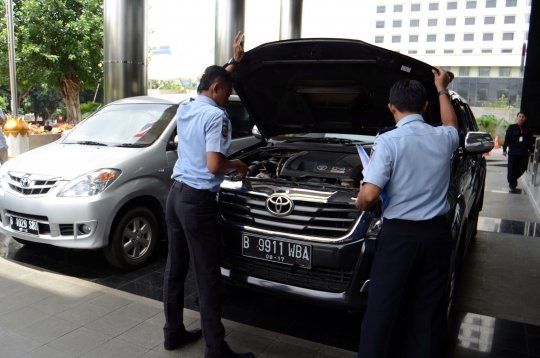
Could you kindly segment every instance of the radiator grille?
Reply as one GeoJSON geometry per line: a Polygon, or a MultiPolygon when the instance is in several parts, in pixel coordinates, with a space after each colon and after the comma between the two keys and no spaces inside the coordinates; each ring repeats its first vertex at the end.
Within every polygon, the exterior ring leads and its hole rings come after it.
{"type": "Polygon", "coordinates": [[[352,229],[360,214],[359,210],[353,205],[345,204],[323,203],[307,201],[294,200],[294,211],[288,216],[275,216],[266,209],[266,197],[248,193],[222,189],[220,196],[220,205],[221,213],[227,222],[264,229],[289,233],[320,237],[333,238],[344,236],[352,229]]]}

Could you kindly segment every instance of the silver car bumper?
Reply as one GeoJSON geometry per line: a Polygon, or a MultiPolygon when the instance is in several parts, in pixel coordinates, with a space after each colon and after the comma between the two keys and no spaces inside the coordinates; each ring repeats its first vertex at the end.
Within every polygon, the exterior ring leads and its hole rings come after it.
{"type": "Polygon", "coordinates": [[[26,196],[4,188],[0,189],[0,233],[32,242],[49,244],[62,247],[91,249],[105,247],[108,243],[108,232],[111,220],[110,215],[111,211],[103,208],[115,208],[118,199],[106,192],[96,196],[71,198],[56,196],[67,181],[57,186],[46,195],[26,196]],[[19,217],[39,222],[40,231],[38,236],[14,230],[10,224],[10,217],[19,217]],[[80,224],[87,224],[92,230],[87,234],[82,234],[77,231],[80,224]]]}

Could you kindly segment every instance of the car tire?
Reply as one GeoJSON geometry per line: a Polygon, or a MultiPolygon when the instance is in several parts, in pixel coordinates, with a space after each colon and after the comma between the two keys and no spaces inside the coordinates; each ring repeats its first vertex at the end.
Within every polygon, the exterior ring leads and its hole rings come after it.
{"type": "Polygon", "coordinates": [[[148,208],[139,206],[120,213],[112,228],[108,247],[103,248],[104,254],[108,262],[112,265],[119,268],[128,270],[140,268],[148,262],[155,252],[159,238],[159,233],[158,224],[155,215],[148,208]]]}

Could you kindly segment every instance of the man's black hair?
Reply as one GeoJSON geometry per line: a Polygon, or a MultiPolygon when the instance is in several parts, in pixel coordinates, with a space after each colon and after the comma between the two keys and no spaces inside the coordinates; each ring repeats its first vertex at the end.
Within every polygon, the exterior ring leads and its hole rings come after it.
{"type": "Polygon", "coordinates": [[[518,114],[523,114],[526,118],[527,116],[527,114],[525,112],[521,111],[517,113],[516,117],[520,115],[518,114]]]}
{"type": "Polygon", "coordinates": [[[232,84],[233,82],[233,77],[231,73],[221,66],[213,65],[206,68],[201,80],[197,89],[198,94],[209,89],[212,84],[217,81],[223,81],[232,84]]]}
{"type": "Polygon", "coordinates": [[[412,112],[421,113],[424,105],[427,100],[427,94],[425,88],[420,82],[413,80],[398,80],[393,86],[390,91],[389,102],[395,106],[398,111],[403,112],[412,112]]]}

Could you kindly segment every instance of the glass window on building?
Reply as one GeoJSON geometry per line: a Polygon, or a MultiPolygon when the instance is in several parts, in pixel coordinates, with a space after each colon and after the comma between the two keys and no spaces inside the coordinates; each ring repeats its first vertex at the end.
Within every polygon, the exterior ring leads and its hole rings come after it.
{"type": "Polygon", "coordinates": [[[448,2],[447,5],[447,10],[453,10],[457,9],[457,2],[448,2]]]}
{"type": "Polygon", "coordinates": [[[385,24],[385,21],[377,21],[376,24],[376,28],[384,28],[385,24]]]}
{"type": "Polygon", "coordinates": [[[438,19],[437,21],[437,19],[428,19],[428,26],[437,26],[438,19]]]}
{"type": "Polygon", "coordinates": [[[426,54],[435,54],[435,50],[426,50],[426,54]]]}
{"type": "Polygon", "coordinates": [[[483,41],[493,41],[494,35],[493,33],[484,33],[483,36],[483,41]]]}
{"type": "Polygon", "coordinates": [[[478,75],[482,77],[489,77],[490,73],[490,67],[479,67],[479,70],[478,75]]]}
{"type": "Polygon", "coordinates": [[[402,27],[402,20],[394,20],[393,22],[393,26],[394,28],[398,28],[402,27]]]}
{"type": "Polygon", "coordinates": [[[401,36],[399,35],[395,35],[393,36],[392,37],[392,43],[400,43],[401,41],[401,36]]]}
{"type": "Polygon", "coordinates": [[[506,0],[506,7],[516,7],[517,5],[517,0],[506,0]]]}
{"type": "Polygon", "coordinates": [[[383,6],[377,6],[377,13],[385,13],[385,8],[387,7],[383,6]]]}
{"type": "Polygon", "coordinates": [[[484,24],[495,24],[495,17],[493,16],[488,16],[484,17],[484,24]]]}
{"type": "Polygon", "coordinates": [[[421,4],[411,4],[411,11],[413,12],[420,11],[421,7],[421,4]]]}
{"type": "Polygon", "coordinates": [[[468,99],[468,89],[469,91],[468,85],[463,85],[458,87],[458,91],[457,91],[460,96],[465,99],[468,99]]]}
{"type": "Polygon", "coordinates": [[[470,54],[474,52],[473,51],[472,49],[464,49],[463,48],[462,53],[466,54],[470,54]]]}
{"type": "Polygon", "coordinates": [[[485,54],[492,53],[492,49],[483,49],[482,48],[481,53],[485,54]]]}
{"type": "Polygon", "coordinates": [[[445,42],[451,42],[455,41],[455,34],[445,34],[445,42]]]}
{"type": "Polygon", "coordinates": [[[497,92],[497,98],[502,98],[500,97],[505,96],[508,100],[509,98],[509,89],[504,88],[502,89],[498,89],[497,92]]]}
{"type": "Polygon", "coordinates": [[[416,50],[408,50],[408,54],[416,54],[419,52],[416,50]]]}
{"type": "Polygon", "coordinates": [[[468,67],[460,67],[459,70],[459,76],[469,76],[470,70],[470,68],[468,67]]]}
{"type": "Polygon", "coordinates": [[[487,100],[488,90],[487,88],[478,88],[477,91],[477,100],[481,101],[485,101],[487,100]]]}
{"type": "Polygon", "coordinates": [[[436,42],[436,36],[438,35],[434,34],[430,34],[432,35],[427,35],[426,41],[429,42],[436,42]]]}
{"type": "Polygon", "coordinates": [[[505,16],[504,19],[504,24],[515,24],[516,17],[514,16],[505,16]]]}
{"type": "Polygon", "coordinates": [[[464,34],[464,36],[463,40],[466,41],[474,41],[474,34],[464,34]]]}
{"type": "Polygon", "coordinates": [[[450,54],[454,53],[454,50],[444,50],[444,54],[450,54]]]}
{"type": "Polygon", "coordinates": [[[402,12],[403,10],[403,5],[394,5],[394,12],[402,12]]]}
{"type": "Polygon", "coordinates": [[[418,35],[409,35],[409,42],[418,42],[419,35],[418,37],[418,35]]]}
{"type": "Polygon", "coordinates": [[[419,27],[419,20],[410,20],[410,27],[419,27]]]}
{"type": "Polygon", "coordinates": [[[498,1],[494,0],[486,0],[486,8],[496,8],[496,2],[498,1]]]}
{"type": "Polygon", "coordinates": [[[432,11],[437,11],[439,8],[439,4],[437,3],[429,3],[429,10],[432,11]]]}
{"type": "Polygon", "coordinates": [[[512,53],[513,51],[513,49],[503,49],[502,48],[501,53],[512,53]]]}
{"type": "Polygon", "coordinates": [[[446,26],[455,26],[456,24],[456,18],[447,18],[446,21],[446,26]]]}
{"type": "Polygon", "coordinates": [[[465,18],[465,25],[475,25],[475,18],[473,17],[467,17],[469,18],[465,18]]]}
{"type": "Polygon", "coordinates": [[[477,2],[475,1],[467,1],[466,4],[466,9],[475,9],[477,4],[477,2]]]}
{"type": "Polygon", "coordinates": [[[503,33],[503,41],[512,41],[514,38],[514,34],[513,32],[511,33],[503,33]]]}
{"type": "Polygon", "coordinates": [[[384,37],[382,36],[376,36],[375,39],[375,43],[383,43],[384,39],[384,37]]]}
{"type": "Polygon", "coordinates": [[[500,67],[499,70],[499,76],[502,77],[509,77],[511,72],[511,68],[509,67],[500,67]]]}

